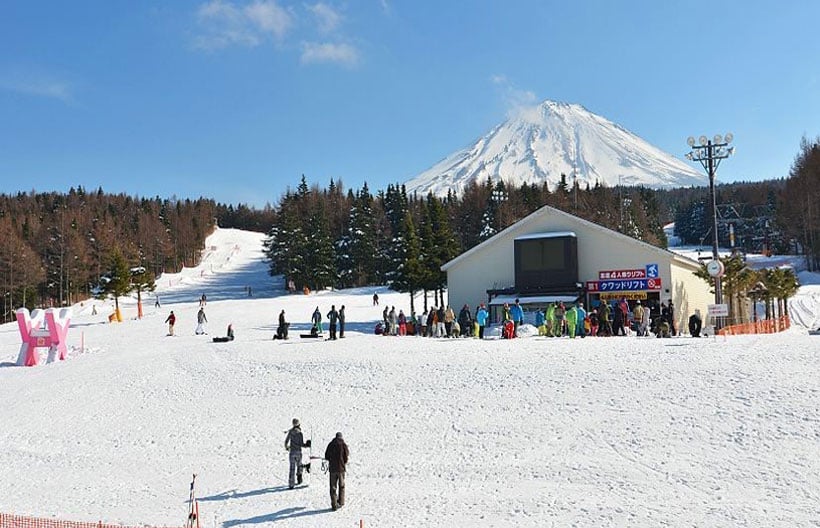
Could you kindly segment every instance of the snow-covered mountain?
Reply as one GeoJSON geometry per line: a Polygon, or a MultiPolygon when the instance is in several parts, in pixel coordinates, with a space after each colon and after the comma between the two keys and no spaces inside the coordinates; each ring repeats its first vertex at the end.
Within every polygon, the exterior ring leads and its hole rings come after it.
{"type": "Polygon", "coordinates": [[[708,184],[706,176],[684,162],[657,148],[620,126],[575,104],[546,101],[537,106],[521,110],[470,146],[451,155],[406,183],[407,192],[445,194],[451,189],[458,193],[472,180],[483,182],[489,177],[495,181],[501,179],[514,185],[549,182],[551,190],[560,181],[561,173],[565,174],[571,186],[574,176],[583,188],[587,182],[593,187],[596,182],[611,187],[617,185],[642,185],[654,188],[669,188],[708,184]]]}

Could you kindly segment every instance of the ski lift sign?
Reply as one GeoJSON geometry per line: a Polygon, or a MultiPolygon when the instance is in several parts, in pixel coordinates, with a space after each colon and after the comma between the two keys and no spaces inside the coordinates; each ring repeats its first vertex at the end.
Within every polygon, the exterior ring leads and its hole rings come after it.
{"type": "Polygon", "coordinates": [[[659,268],[657,264],[649,264],[643,269],[611,270],[599,272],[599,281],[586,281],[586,287],[589,292],[630,292],[646,290],[661,290],[661,279],[659,276],[659,268]]]}

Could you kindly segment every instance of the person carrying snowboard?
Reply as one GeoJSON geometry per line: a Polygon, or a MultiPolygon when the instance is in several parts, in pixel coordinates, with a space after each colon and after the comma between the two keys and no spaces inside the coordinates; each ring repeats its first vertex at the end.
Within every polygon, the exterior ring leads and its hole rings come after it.
{"type": "Polygon", "coordinates": [[[346,466],[349,456],[349,449],[344,440],[341,432],[337,432],[334,439],[327,446],[324,457],[328,462],[330,490],[331,507],[334,511],[343,506],[345,501],[345,478],[346,466]]]}
{"type": "Polygon", "coordinates": [[[285,448],[289,453],[289,467],[288,486],[291,490],[297,485],[302,483],[303,479],[302,452],[302,447],[310,447],[310,440],[305,442],[300,426],[300,422],[296,417],[292,421],[292,427],[288,432],[285,441],[285,448]]]}

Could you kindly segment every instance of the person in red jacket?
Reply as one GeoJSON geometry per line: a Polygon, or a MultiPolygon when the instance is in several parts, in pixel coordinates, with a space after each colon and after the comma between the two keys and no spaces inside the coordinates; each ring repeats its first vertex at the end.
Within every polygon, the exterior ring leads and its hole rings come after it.
{"type": "Polygon", "coordinates": [[[329,443],[326,449],[324,458],[328,461],[328,466],[330,478],[330,491],[331,507],[334,511],[343,506],[345,501],[345,476],[346,466],[349,456],[349,449],[347,445],[344,441],[341,432],[337,432],[334,439],[329,443]],[[338,500],[337,497],[337,487],[338,489],[338,500]]]}
{"type": "Polygon", "coordinates": [[[174,334],[174,327],[176,318],[173,311],[171,311],[170,314],[165,321],[169,325],[168,336],[173,336],[174,334]]]}

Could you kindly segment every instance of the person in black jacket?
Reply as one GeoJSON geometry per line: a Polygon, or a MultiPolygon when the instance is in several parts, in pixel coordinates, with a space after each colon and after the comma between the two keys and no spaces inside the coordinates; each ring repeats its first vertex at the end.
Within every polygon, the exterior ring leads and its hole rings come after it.
{"type": "Polygon", "coordinates": [[[338,312],[339,324],[339,333],[338,338],[344,338],[345,322],[345,307],[346,306],[342,305],[338,312]]]}
{"type": "Polygon", "coordinates": [[[336,331],[337,327],[337,323],[339,315],[335,308],[335,305],[331,305],[331,310],[327,313],[327,317],[329,322],[329,329],[330,335],[329,339],[333,340],[337,340],[336,331]]]}
{"type": "Polygon", "coordinates": [[[341,432],[337,432],[334,439],[329,443],[326,449],[324,458],[328,461],[328,466],[330,478],[330,491],[331,507],[334,511],[343,506],[345,501],[345,476],[346,466],[349,456],[349,449],[347,445],[344,441],[341,432]],[[338,499],[337,496],[337,487],[338,489],[338,499]]]}

